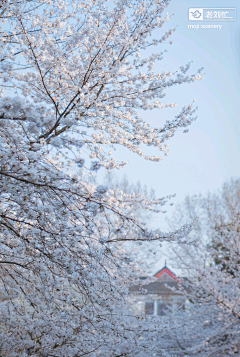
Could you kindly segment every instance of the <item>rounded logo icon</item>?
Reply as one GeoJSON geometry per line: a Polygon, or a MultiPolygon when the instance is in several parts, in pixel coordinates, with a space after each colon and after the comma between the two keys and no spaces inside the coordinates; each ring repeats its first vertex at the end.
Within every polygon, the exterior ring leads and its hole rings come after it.
{"type": "Polygon", "coordinates": [[[201,12],[200,14],[199,10],[194,11],[196,12],[191,12],[192,16],[195,18],[200,18],[201,16],[201,12]]]}
{"type": "Polygon", "coordinates": [[[189,11],[189,20],[203,20],[203,9],[201,8],[190,8],[189,11]]]}

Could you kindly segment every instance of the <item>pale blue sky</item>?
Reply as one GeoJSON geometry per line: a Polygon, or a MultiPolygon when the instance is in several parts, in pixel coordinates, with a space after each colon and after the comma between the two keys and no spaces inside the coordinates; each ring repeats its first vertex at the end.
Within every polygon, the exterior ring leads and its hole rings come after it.
{"type": "MultiPolygon", "coordinates": [[[[169,156],[158,163],[152,162],[147,162],[133,154],[129,154],[127,150],[120,150],[117,157],[124,160],[129,160],[129,164],[117,174],[121,175],[126,174],[132,183],[140,179],[142,183],[155,189],[157,196],[161,196],[176,193],[175,202],[180,201],[188,194],[204,193],[219,188],[226,179],[240,176],[240,142],[239,138],[240,130],[239,120],[240,86],[240,24],[238,18],[238,11],[240,11],[240,0],[173,0],[168,8],[169,14],[176,14],[164,29],[177,26],[176,31],[172,37],[173,45],[163,44],[161,50],[165,48],[169,50],[156,69],[161,70],[174,70],[190,61],[194,61],[191,67],[195,70],[204,66],[205,78],[192,84],[177,86],[167,91],[166,102],[172,101],[178,103],[178,113],[183,105],[191,104],[192,99],[197,98],[196,104],[199,108],[197,113],[198,119],[190,126],[187,135],[179,131],[169,142],[169,156]],[[222,29],[188,29],[188,24],[211,24],[211,22],[188,21],[188,9],[193,7],[226,8],[233,7],[237,9],[237,20],[233,22],[216,22],[212,24],[222,24],[222,29]]],[[[143,112],[143,118],[148,121],[154,126],[161,125],[166,118],[172,118],[174,114],[169,108],[163,111],[143,112]]],[[[172,212],[169,206],[168,213],[162,216],[158,223],[164,230],[166,229],[165,216],[172,212]]],[[[164,262],[164,257],[159,263],[159,269],[164,262]]]]}

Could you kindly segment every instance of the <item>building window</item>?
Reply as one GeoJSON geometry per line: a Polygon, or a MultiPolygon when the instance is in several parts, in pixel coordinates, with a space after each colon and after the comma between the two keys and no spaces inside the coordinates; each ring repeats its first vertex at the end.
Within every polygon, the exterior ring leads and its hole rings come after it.
{"type": "Polygon", "coordinates": [[[148,315],[153,315],[154,313],[154,302],[149,302],[145,304],[145,314],[148,315]]]}
{"type": "Polygon", "coordinates": [[[178,302],[177,305],[179,310],[184,311],[185,311],[185,303],[183,302],[178,302]]]}
{"type": "Polygon", "coordinates": [[[165,303],[159,302],[158,305],[157,313],[159,316],[163,316],[166,315],[168,310],[169,310],[170,304],[170,303],[163,302],[165,303]]]}

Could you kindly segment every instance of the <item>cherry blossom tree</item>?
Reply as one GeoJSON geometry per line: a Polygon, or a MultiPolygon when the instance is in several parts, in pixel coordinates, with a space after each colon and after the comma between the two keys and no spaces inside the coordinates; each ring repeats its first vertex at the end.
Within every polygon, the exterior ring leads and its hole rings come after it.
{"type": "Polygon", "coordinates": [[[156,40],[151,37],[154,31],[163,27],[170,19],[169,14],[162,16],[169,1],[117,1],[113,3],[101,0],[85,1],[22,1],[12,0],[1,2],[1,79],[2,97],[0,101],[0,222],[1,338],[0,347],[1,355],[10,357],[43,356],[116,356],[152,355],[159,346],[153,344],[163,327],[159,322],[133,315],[127,305],[128,288],[139,274],[139,267],[134,261],[134,254],[127,249],[128,242],[181,241],[191,229],[189,224],[169,233],[148,229],[135,212],[153,210],[159,212],[171,196],[148,200],[144,195],[109,189],[103,185],[96,186],[86,180],[83,171],[93,172],[103,167],[109,169],[120,168],[128,162],[117,162],[110,151],[122,146],[148,160],[159,162],[162,158],[156,155],[148,156],[143,153],[144,146],[152,146],[167,154],[167,141],[178,128],[187,127],[195,118],[193,104],[182,108],[179,114],[160,128],[153,128],[140,117],[139,111],[176,107],[174,103],[161,102],[167,88],[177,84],[190,83],[202,78],[201,71],[188,76],[190,63],[174,72],[156,73],[153,68],[155,62],[162,60],[164,52],[141,57],[151,46],[166,43],[175,30],[171,28],[156,40]]]}
{"type": "MultiPolygon", "coordinates": [[[[191,292],[187,294],[189,301],[188,310],[174,317],[178,327],[172,332],[172,343],[165,348],[170,349],[174,345],[176,354],[186,356],[238,356],[240,352],[239,336],[240,316],[239,290],[240,284],[240,222],[239,218],[240,210],[240,179],[232,179],[225,183],[219,192],[202,196],[187,197],[182,205],[179,205],[174,215],[174,221],[178,215],[179,220],[186,216],[198,214],[193,230],[189,235],[189,240],[195,243],[191,245],[187,244],[174,249],[175,255],[186,277],[191,292]]],[[[172,220],[172,227],[175,225],[172,220]]]]}

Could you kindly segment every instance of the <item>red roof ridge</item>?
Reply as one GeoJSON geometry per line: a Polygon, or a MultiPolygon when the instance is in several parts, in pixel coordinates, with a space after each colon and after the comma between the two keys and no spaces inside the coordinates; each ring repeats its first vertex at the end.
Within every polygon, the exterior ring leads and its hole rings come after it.
{"type": "Polygon", "coordinates": [[[177,276],[165,265],[164,267],[155,274],[154,275],[155,278],[159,278],[163,273],[167,273],[169,275],[175,280],[177,280],[177,276]]]}

